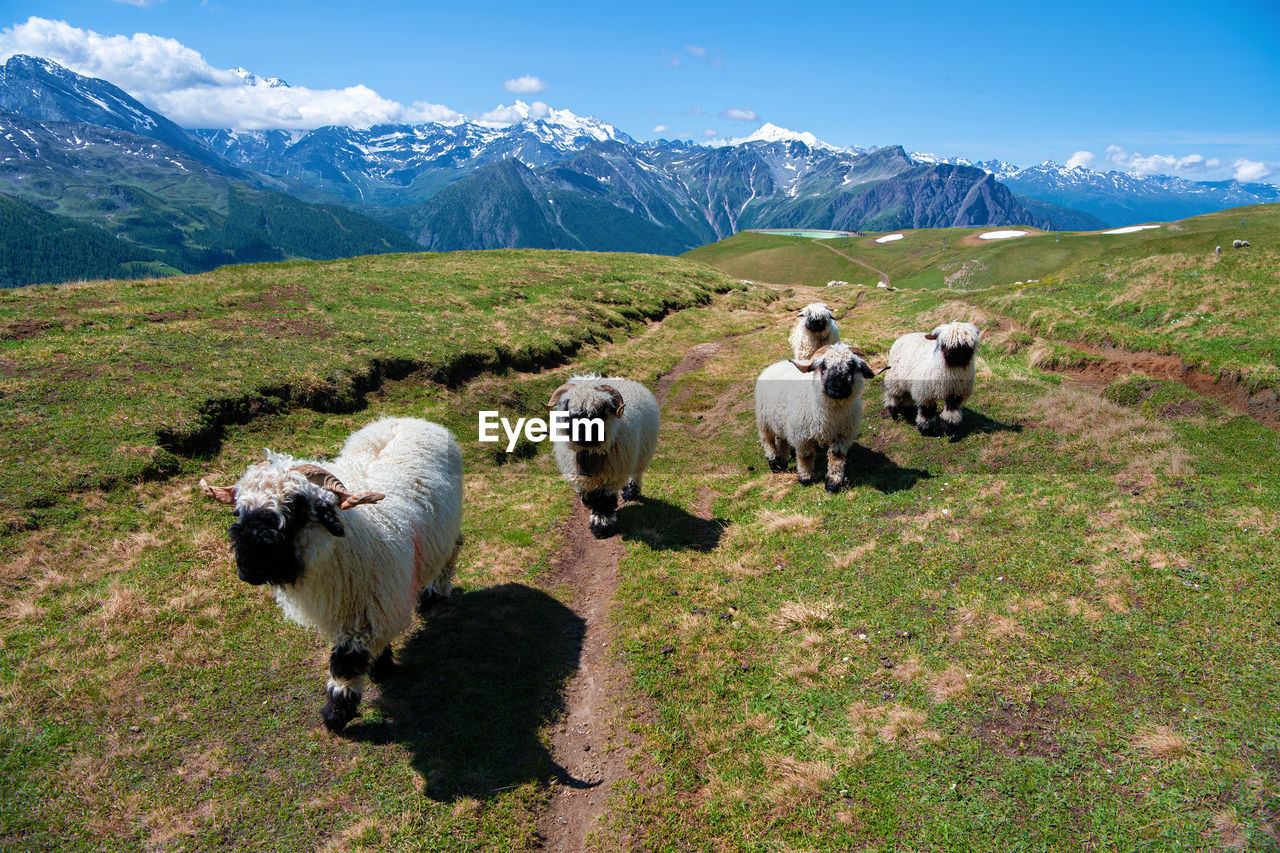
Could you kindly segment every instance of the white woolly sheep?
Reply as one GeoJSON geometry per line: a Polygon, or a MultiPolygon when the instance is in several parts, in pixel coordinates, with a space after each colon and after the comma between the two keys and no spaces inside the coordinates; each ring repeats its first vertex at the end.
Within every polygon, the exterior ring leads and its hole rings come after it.
{"type": "Polygon", "coordinates": [[[1239,249],[1240,248],[1249,247],[1250,245],[1249,241],[1241,239],[1234,239],[1233,242],[1233,248],[1239,249]]]}
{"type": "Polygon", "coordinates": [[[839,342],[839,331],[832,312],[825,303],[818,302],[807,305],[797,313],[797,321],[790,334],[789,341],[793,350],[793,358],[800,360],[808,360],[820,347],[839,342]]]}
{"type": "Polygon", "coordinates": [[[562,476],[573,488],[590,512],[589,528],[596,538],[605,538],[616,530],[619,491],[623,500],[635,500],[640,496],[643,475],[656,449],[659,430],[659,406],[653,394],[640,383],[621,377],[575,376],[553,392],[546,406],[549,411],[562,410],[568,413],[572,441],[554,442],[554,457],[562,476]],[[591,435],[581,428],[595,418],[603,421],[603,436],[591,435]]]}
{"type": "Polygon", "coordinates": [[[939,402],[944,406],[941,417],[943,431],[951,435],[962,422],[962,405],[973,391],[975,372],[974,356],[980,337],[980,330],[971,323],[957,321],[939,326],[929,333],[911,333],[898,338],[891,347],[885,383],[885,410],[894,418],[905,415],[912,404],[916,409],[916,425],[923,434],[936,430],[939,402]]]}
{"type": "Polygon", "coordinates": [[[389,644],[411,624],[415,600],[422,611],[437,597],[448,595],[460,545],[463,489],[461,453],[452,433],[441,425],[411,418],[386,418],[374,422],[349,436],[339,457],[331,462],[301,460],[268,451],[266,461],[252,464],[233,487],[216,487],[201,480],[201,488],[212,499],[235,506],[237,520],[229,530],[240,579],[254,585],[269,584],[286,618],[316,629],[332,643],[323,719],[328,730],[338,732],[356,715],[367,672],[376,680],[389,676],[395,665],[389,644]]]}
{"type": "Polygon", "coordinates": [[[863,412],[862,395],[866,380],[874,375],[864,357],[842,342],[818,349],[809,360],[783,360],[770,365],[760,374],[755,387],[755,403],[758,432],[770,469],[779,473],[786,469],[792,448],[796,452],[798,481],[806,485],[815,481],[813,462],[820,447],[829,449],[825,488],[834,494],[843,486],[847,451],[860,433],[863,412]]]}

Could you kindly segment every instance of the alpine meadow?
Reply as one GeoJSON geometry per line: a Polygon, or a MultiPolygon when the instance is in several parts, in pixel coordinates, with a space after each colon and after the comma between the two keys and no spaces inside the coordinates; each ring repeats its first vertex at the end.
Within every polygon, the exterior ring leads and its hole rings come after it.
{"type": "MultiPolygon", "coordinates": [[[[340,62],[325,37],[337,12],[179,5],[66,3],[0,30],[0,842],[4,851],[403,851],[407,853],[843,853],[1280,851],[1280,192],[1270,127],[1222,118],[1279,64],[1239,21],[1198,24],[1240,53],[1236,78],[1208,71],[1220,111],[1202,115],[1196,82],[1161,115],[1163,81],[1141,99],[1095,88],[1082,108],[1063,79],[1096,80],[1078,47],[1093,30],[1063,21],[1062,70],[1040,68],[1043,35],[1016,23],[963,21],[926,2],[913,45],[894,37],[885,10],[857,9],[857,74],[831,59],[835,33],[791,34],[777,9],[647,11],[690,28],[662,48],[652,21],[602,8],[590,22],[564,13],[400,8],[396,26],[351,14],[340,62]],[[621,119],[657,125],[644,139],[537,99],[615,102],[621,119]],[[836,145],[765,119],[847,136],[844,114],[904,144],[836,145]],[[481,70],[518,101],[486,112],[472,105],[481,70]],[[1039,144],[1067,161],[1020,168],[1009,161],[1039,144]],[[1009,49],[999,60],[956,50],[988,36],[1009,49]],[[283,27],[328,65],[265,35],[283,27]],[[241,52],[258,73],[215,65],[241,52]],[[818,96],[784,80],[833,83],[818,96]]],[[[1175,3],[1165,22],[1089,5],[1097,48],[1131,71],[1112,30],[1171,44],[1193,13],[1175,3]]]]}

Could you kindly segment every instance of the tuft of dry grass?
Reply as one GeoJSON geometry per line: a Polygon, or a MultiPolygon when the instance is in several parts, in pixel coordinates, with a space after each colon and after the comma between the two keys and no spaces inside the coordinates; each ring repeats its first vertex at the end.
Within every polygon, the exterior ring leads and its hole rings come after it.
{"type": "Polygon", "coordinates": [[[803,601],[787,602],[782,605],[774,616],[773,623],[775,630],[780,633],[798,629],[811,629],[828,622],[839,609],[836,603],[826,600],[817,600],[813,601],[803,601]]]}
{"type": "Polygon", "coordinates": [[[821,761],[802,761],[794,756],[766,756],[764,763],[772,778],[772,783],[764,796],[768,801],[779,807],[795,807],[813,796],[821,793],[825,785],[835,778],[836,771],[829,763],[821,761]]]}
{"type": "Polygon", "coordinates": [[[1134,747],[1143,751],[1153,757],[1161,759],[1169,759],[1189,754],[1191,750],[1190,743],[1171,726],[1162,725],[1140,731],[1133,739],[1132,743],[1134,747]]]}
{"type": "Polygon", "coordinates": [[[759,523],[769,532],[796,532],[815,529],[818,524],[819,520],[814,517],[796,513],[787,513],[771,510],[766,510],[759,515],[759,523]]]}
{"type": "Polygon", "coordinates": [[[944,702],[967,692],[969,688],[969,679],[963,669],[953,666],[941,672],[930,675],[926,681],[926,687],[932,699],[937,702],[944,702]]]}
{"type": "Polygon", "coordinates": [[[1215,810],[1212,815],[1212,826],[1219,842],[1225,850],[1243,850],[1249,846],[1248,841],[1233,811],[1229,810],[1215,810]]]}

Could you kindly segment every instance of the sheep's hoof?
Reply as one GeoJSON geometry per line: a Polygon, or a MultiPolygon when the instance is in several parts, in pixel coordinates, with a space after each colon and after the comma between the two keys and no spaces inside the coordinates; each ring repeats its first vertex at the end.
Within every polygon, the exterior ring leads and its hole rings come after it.
{"type": "Polygon", "coordinates": [[[842,481],[830,480],[826,480],[824,485],[827,492],[834,494],[839,492],[843,485],[842,481]]]}
{"type": "Polygon", "coordinates": [[[959,432],[961,424],[958,422],[943,421],[941,429],[942,433],[947,436],[953,436],[959,432]]]}
{"type": "Polygon", "coordinates": [[[797,479],[800,484],[807,486],[812,485],[818,481],[815,477],[808,475],[799,475],[797,479]]]}
{"type": "Polygon", "coordinates": [[[786,472],[787,464],[787,459],[769,459],[768,464],[771,472],[778,473],[786,472]]]}
{"type": "Polygon", "coordinates": [[[625,501],[635,501],[641,496],[640,487],[633,481],[629,481],[624,487],[621,492],[621,498],[625,501]]]}
{"type": "Polygon", "coordinates": [[[437,606],[447,600],[450,596],[445,593],[439,592],[433,589],[426,589],[420,593],[417,606],[417,611],[420,616],[425,616],[437,606]]]}
{"type": "Polygon", "coordinates": [[[387,680],[394,676],[398,668],[390,647],[387,647],[379,656],[372,666],[369,672],[369,676],[373,681],[382,682],[387,680]]]}
{"type": "Polygon", "coordinates": [[[336,691],[331,688],[326,688],[327,701],[323,713],[324,726],[331,732],[340,733],[350,721],[358,715],[358,705],[360,701],[360,694],[347,691],[336,691]]]}
{"type": "Polygon", "coordinates": [[[607,521],[601,521],[593,518],[589,522],[589,528],[594,537],[598,539],[609,538],[616,530],[616,523],[607,521]]]}

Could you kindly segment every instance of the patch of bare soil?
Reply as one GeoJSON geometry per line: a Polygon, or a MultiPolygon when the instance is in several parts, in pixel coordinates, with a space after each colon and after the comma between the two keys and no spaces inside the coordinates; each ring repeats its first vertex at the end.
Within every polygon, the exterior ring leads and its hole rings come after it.
{"type": "Polygon", "coordinates": [[[1068,375],[1083,385],[1100,389],[1116,379],[1138,373],[1156,379],[1179,382],[1195,392],[1215,400],[1250,417],[1273,430],[1280,430],[1280,399],[1275,388],[1251,393],[1240,377],[1227,374],[1217,376],[1189,367],[1180,356],[1143,352],[1132,352],[1112,347],[1103,347],[1074,341],[1068,346],[1103,357],[1106,361],[1053,371],[1068,375]]]}
{"type": "MultiPolygon", "coordinates": [[[[552,562],[548,586],[553,589],[567,586],[573,591],[569,605],[586,624],[578,669],[565,688],[563,720],[551,734],[553,758],[572,781],[555,784],[547,811],[540,818],[538,828],[542,849],[562,853],[583,851],[617,781],[632,775],[648,775],[643,769],[632,769],[638,744],[635,736],[626,731],[625,716],[634,705],[627,670],[619,658],[608,613],[617,590],[623,546],[619,536],[597,541],[588,529],[588,510],[576,500],[572,515],[560,530],[563,544],[552,562]]],[[[704,367],[721,351],[721,340],[693,346],[670,372],[660,375],[654,391],[661,404],[681,377],[704,367]]],[[[710,513],[714,492],[703,488],[692,510],[706,530],[712,524],[710,513]]]]}
{"type": "MultiPolygon", "coordinates": [[[[1077,341],[1059,341],[1066,346],[1101,357],[1106,360],[1075,367],[1051,368],[1052,372],[1069,376],[1078,383],[1093,389],[1101,389],[1114,380],[1138,373],[1154,379],[1179,382],[1197,393],[1215,400],[1252,418],[1268,428],[1280,431],[1280,389],[1270,388],[1252,393],[1240,375],[1223,372],[1216,376],[1188,366],[1180,356],[1127,350],[1077,341]]],[[[1027,332],[1028,330],[1008,318],[1000,317],[992,327],[1027,332]]],[[[1165,413],[1162,409],[1161,416],[1174,416],[1176,412],[1165,413]]]]}

